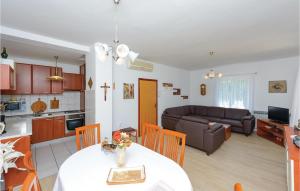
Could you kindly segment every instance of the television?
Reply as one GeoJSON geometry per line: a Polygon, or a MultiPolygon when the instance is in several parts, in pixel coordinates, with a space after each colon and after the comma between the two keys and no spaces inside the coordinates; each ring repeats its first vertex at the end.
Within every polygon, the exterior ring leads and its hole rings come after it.
{"type": "Polygon", "coordinates": [[[276,107],[272,106],[268,106],[268,119],[284,124],[289,124],[289,109],[285,108],[276,107]]]}

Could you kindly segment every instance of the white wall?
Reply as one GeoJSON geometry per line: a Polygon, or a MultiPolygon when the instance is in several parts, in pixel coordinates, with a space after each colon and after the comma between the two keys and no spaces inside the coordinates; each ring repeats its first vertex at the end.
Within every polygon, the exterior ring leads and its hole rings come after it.
{"type": "MultiPolygon", "coordinates": [[[[254,110],[262,111],[266,111],[268,105],[291,108],[295,84],[297,70],[299,61],[299,57],[291,57],[291,58],[263,61],[257,62],[236,64],[223,66],[214,68],[217,72],[221,72],[225,75],[231,75],[247,73],[257,73],[254,77],[254,110]],[[272,94],[268,93],[268,80],[287,80],[287,93],[282,94],[278,93],[272,94]]],[[[215,105],[215,96],[216,80],[205,80],[204,76],[210,69],[201,69],[203,70],[192,71],[190,78],[191,82],[190,91],[190,97],[191,95],[190,103],[200,105],[215,105]],[[207,96],[200,96],[200,84],[204,82],[207,86],[207,96]]]]}
{"type": "Polygon", "coordinates": [[[292,108],[291,112],[291,116],[290,125],[293,126],[297,125],[298,127],[298,120],[300,120],[300,64],[299,62],[297,78],[296,81],[294,94],[292,108]]]}
{"type": "Polygon", "coordinates": [[[172,93],[172,89],[166,89],[162,87],[162,83],[173,83],[174,88],[181,88],[182,95],[189,95],[190,77],[190,72],[185,70],[175,68],[164,65],[158,64],[154,64],[154,72],[147,72],[132,70],[128,69],[126,65],[119,65],[113,64],[113,79],[115,83],[116,88],[113,92],[113,131],[126,126],[131,126],[134,128],[138,128],[138,78],[154,79],[158,80],[158,124],[162,123],[161,122],[161,115],[165,108],[172,107],[189,104],[189,100],[184,100],[179,96],[174,96],[172,93]],[[123,99],[123,83],[134,83],[134,99],[123,99]]]}
{"type": "Polygon", "coordinates": [[[112,109],[113,111],[112,104],[113,99],[112,94],[112,80],[113,76],[112,74],[113,70],[112,63],[112,57],[107,57],[106,61],[102,61],[97,55],[95,51],[95,44],[90,47],[90,52],[86,56],[86,82],[88,83],[90,76],[93,82],[93,85],[91,91],[87,84],[85,93],[86,97],[86,124],[90,124],[99,123],[101,124],[101,139],[108,138],[110,141],[112,137],[112,126],[113,120],[112,109]],[[104,83],[111,88],[107,89],[106,100],[104,100],[104,89],[100,87],[104,85],[104,83]]]}

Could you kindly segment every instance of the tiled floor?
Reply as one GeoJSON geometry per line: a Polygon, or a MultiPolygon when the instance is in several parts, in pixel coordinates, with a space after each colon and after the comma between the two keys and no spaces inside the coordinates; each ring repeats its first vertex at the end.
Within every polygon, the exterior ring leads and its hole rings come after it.
{"type": "Polygon", "coordinates": [[[76,152],[76,148],[75,139],[71,139],[73,140],[67,140],[66,142],[54,143],[49,144],[41,146],[32,146],[33,160],[37,170],[38,176],[41,179],[48,176],[53,175],[57,173],[59,168],[66,159],[74,153],[76,152]]]}

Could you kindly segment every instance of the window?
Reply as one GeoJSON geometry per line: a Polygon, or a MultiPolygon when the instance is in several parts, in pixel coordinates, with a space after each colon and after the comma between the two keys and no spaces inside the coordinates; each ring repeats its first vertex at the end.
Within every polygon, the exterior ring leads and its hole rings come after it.
{"type": "Polygon", "coordinates": [[[253,78],[251,77],[242,77],[238,76],[240,77],[225,77],[218,79],[217,83],[216,98],[217,105],[221,107],[234,108],[247,109],[252,110],[253,94],[253,78]]]}

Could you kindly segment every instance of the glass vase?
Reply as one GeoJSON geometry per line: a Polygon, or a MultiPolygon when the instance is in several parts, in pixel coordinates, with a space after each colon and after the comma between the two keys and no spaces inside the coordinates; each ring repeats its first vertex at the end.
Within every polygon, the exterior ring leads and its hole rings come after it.
{"type": "Polygon", "coordinates": [[[126,149],[124,148],[117,148],[117,165],[120,167],[124,166],[126,161],[126,149]]]}

